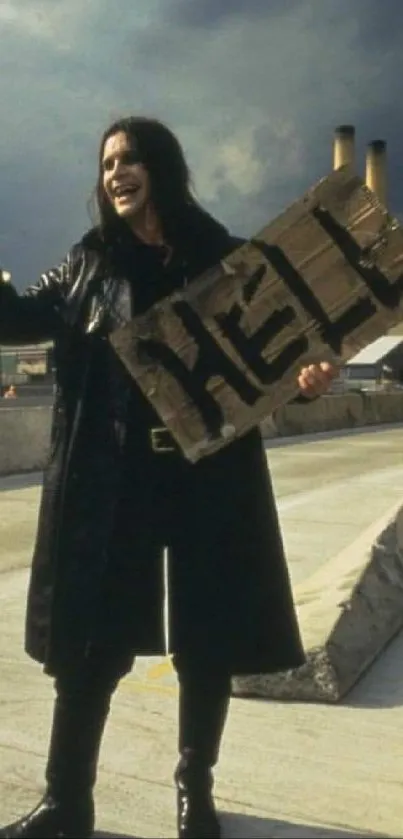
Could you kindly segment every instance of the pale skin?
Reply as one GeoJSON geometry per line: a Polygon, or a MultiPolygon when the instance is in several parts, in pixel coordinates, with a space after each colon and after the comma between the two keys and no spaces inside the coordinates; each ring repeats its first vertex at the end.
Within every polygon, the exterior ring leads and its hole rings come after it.
{"type": "Polygon", "coordinates": [[[143,164],[139,161],[126,136],[123,132],[119,132],[107,139],[104,146],[102,163],[103,185],[106,194],[118,215],[125,220],[134,234],[148,244],[164,244],[164,239],[160,224],[151,200],[151,188],[149,175],[143,164]]]}
{"type": "MultiPolygon", "coordinates": [[[[104,190],[115,211],[128,225],[135,235],[146,243],[152,245],[165,245],[163,232],[151,200],[151,189],[149,173],[137,157],[123,131],[119,132],[107,139],[103,151],[102,166],[104,190]]],[[[327,392],[333,379],[338,375],[338,368],[327,361],[302,367],[297,377],[300,392],[305,396],[313,398],[327,392]]]]}

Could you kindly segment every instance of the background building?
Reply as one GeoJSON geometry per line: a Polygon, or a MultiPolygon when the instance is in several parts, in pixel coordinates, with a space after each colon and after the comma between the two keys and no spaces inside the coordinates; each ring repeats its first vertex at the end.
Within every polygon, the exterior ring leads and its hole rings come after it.
{"type": "Polygon", "coordinates": [[[26,395],[38,395],[42,393],[47,394],[52,391],[54,379],[53,370],[53,344],[48,342],[43,344],[11,347],[0,346],[0,384],[2,396],[9,385],[14,385],[19,393],[26,395]]]}

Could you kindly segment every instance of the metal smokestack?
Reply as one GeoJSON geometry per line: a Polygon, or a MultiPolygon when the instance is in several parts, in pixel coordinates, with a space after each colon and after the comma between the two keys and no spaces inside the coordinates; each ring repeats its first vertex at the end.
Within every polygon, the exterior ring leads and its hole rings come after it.
{"type": "Polygon", "coordinates": [[[351,125],[340,125],[335,131],[333,153],[333,169],[335,170],[346,164],[354,165],[355,161],[355,127],[351,125]]]}
{"type": "Polygon", "coordinates": [[[383,139],[370,142],[367,148],[366,161],[366,185],[374,192],[381,203],[385,205],[386,201],[387,186],[386,181],[386,143],[383,139]]]}

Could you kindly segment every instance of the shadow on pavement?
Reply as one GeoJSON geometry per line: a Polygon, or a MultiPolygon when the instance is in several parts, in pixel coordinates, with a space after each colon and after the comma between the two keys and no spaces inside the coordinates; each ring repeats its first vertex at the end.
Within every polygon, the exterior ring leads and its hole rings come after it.
{"type": "Polygon", "coordinates": [[[359,839],[359,837],[377,837],[381,838],[381,834],[369,832],[356,832],[341,826],[336,826],[332,828],[326,828],[304,824],[298,824],[272,819],[227,813],[220,813],[224,839],[242,839],[246,837],[250,839],[270,839],[270,837],[277,837],[277,839],[359,839]]]}
{"type": "Polygon", "coordinates": [[[97,831],[93,834],[95,839],[141,839],[141,837],[130,834],[125,834],[97,831]]]}
{"type": "MultiPolygon", "coordinates": [[[[381,833],[363,832],[356,832],[340,827],[328,828],[294,823],[246,815],[233,814],[221,811],[220,816],[223,834],[223,839],[243,839],[247,837],[251,839],[269,839],[273,837],[280,839],[355,839],[375,837],[382,839],[381,833]]],[[[121,834],[106,832],[97,832],[93,835],[98,839],[140,839],[140,837],[127,834],[121,834]]],[[[391,839],[385,835],[384,839],[391,839]]]]}

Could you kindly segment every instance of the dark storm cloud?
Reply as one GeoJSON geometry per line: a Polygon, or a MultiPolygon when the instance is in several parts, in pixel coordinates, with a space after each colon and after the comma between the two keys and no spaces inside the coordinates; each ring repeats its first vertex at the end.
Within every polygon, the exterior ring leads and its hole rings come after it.
{"type": "Polygon", "coordinates": [[[390,2],[377,2],[377,0],[354,0],[354,14],[359,21],[357,41],[369,55],[372,50],[385,52],[391,47],[401,45],[403,26],[403,4],[397,0],[390,0],[390,2]]]}
{"type": "Polygon", "coordinates": [[[403,212],[401,148],[403,125],[401,102],[403,3],[380,4],[378,0],[261,0],[128,0],[120,0],[119,7],[106,0],[4,0],[0,5],[2,48],[0,55],[0,102],[3,119],[0,146],[2,177],[0,196],[0,262],[13,270],[18,284],[24,284],[60,257],[88,224],[86,201],[95,178],[98,139],[105,126],[117,116],[133,112],[153,114],[167,121],[180,136],[194,174],[199,199],[236,231],[252,233],[331,169],[333,130],[341,122],[353,122],[357,128],[358,166],[362,170],[366,143],[380,136],[387,140],[389,152],[390,207],[395,212],[403,212]]]}
{"type": "Polygon", "coordinates": [[[260,18],[268,16],[283,15],[294,9],[301,0],[251,0],[174,0],[171,4],[167,3],[165,13],[170,22],[192,27],[212,28],[218,24],[222,24],[234,17],[242,17],[251,20],[256,17],[260,18]]]}

